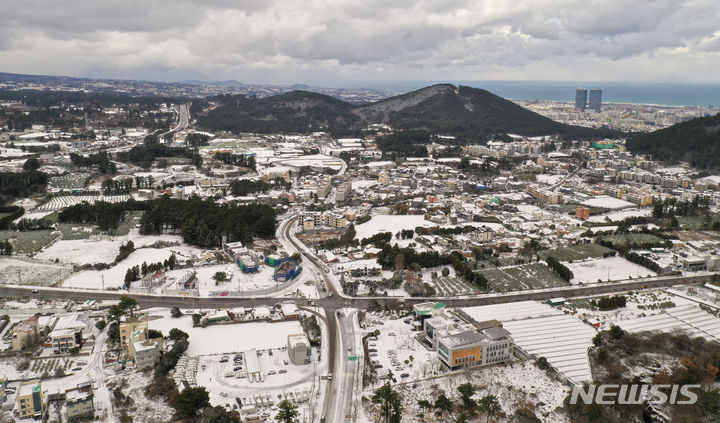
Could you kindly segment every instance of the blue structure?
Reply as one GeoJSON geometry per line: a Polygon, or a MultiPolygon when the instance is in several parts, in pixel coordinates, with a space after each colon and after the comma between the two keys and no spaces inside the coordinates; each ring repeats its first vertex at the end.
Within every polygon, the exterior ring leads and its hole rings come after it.
{"type": "Polygon", "coordinates": [[[278,271],[280,269],[276,269],[273,277],[275,281],[283,282],[295,279],[302,271],[302,267],[298,266],[293,263],[290,269],[282,273],[278,271]]]}
{"type": "Polygon", "coordinates": [[[237,259],[236,263],[240,268],[243,273],[254,273],[259,271],[259,264],[255,262],[247,261],[248,260],[243,261],[242,257],[237,259]]]}

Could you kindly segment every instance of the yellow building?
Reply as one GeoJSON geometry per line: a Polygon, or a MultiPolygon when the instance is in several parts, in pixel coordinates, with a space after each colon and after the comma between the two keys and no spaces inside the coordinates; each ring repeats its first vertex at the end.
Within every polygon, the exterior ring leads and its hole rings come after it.
{"type": "Polygon", "coordinates": [[[30,380],[32,381],[21,382],[17,390],[16,405],[17,403],[17,414],[20,419],[36,416],[42,416],[43,410],[42,388],[40,380],[30,380]]]}
{"type": "Polygon", "coordinates": [[[148,324],[147,320],[132,319],[121,323],[119,329],[119,334],[121,343],[128,351],[130,359],[134,359],[134,350],[130,347],[131,343],[143,341],[148,338],[148,324]]]}

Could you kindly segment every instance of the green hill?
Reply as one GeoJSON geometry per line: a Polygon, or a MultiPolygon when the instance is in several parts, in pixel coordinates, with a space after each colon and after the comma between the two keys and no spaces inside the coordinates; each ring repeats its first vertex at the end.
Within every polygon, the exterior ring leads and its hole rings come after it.
{"type": "Polygon", "coordinates": [[[660,161],[671,163],[683,161],[696,168],[720,168],[720,114],[714,116],[698,118],[671,126],[657,131],[637,135],[627,140],[626,147],[635,154],[647,154],[660,161]]]}
{"type": "Polygon", "coordinates": [[[200,126],[212,130],[227,130],[237,132],[298,132],[303,133],[320,130],[342,133],[358,131],[372,123],[385,123],[396,129],[411,130],[425,130],[432,134],[453,135],[465,140],[484,140],[497,133],[512,133],[529,136],[558,135],[565,139],[589,139],[622,136],[620,132],[604,128],[596,129],[565,125],[551,120],[482,89],[446,84],[439,84],[365,105],[353,105],[325,95],[303,91],[295,91],[277,96],[255,99],[238,96],[226,96],[222,98],[223,105],[198,118],[200,126]]]}

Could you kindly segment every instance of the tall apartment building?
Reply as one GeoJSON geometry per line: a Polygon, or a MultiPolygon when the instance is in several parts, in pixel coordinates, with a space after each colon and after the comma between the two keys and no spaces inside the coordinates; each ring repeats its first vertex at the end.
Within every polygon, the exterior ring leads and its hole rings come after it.
{"type": "Polygon", "coordinates": [[[602,98],[602,89],[591,89],[589,93],[589,101],[588,108],[597,112],[601,112],[602,98]]]}
{"type": "Polygon", "coordinates": [[[350,197],[352,193],[352,187],[350,181],[342,183],[337,189],[336,194],[336,204],[341,204],[347,201],[350,197]]]}
{"type": "Polygon", "coordinates": [[[587,89],[582,88],[578,88],[576,91],[575,100],[575,109],[579,111],[584,111],[586,107],[587,101],[587,96],[588,92],[587,89]]]}

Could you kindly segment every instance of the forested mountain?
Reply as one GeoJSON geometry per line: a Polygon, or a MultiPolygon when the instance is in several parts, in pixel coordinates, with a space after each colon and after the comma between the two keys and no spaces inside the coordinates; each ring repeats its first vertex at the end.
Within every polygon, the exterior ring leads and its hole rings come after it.
{"type": "Polygon", "coordinates": [[[713,116],[698,118],[684,122],[653,132],[641,134],[628,139],[627,148],[632,152],[638,154],[648,154],[658,160],[665,162],[673,162],[684,161],[697,168],[720,168],[720,114],[713,116]]]}
{"type": "Polygon", "coordinates": [[[276,132],[307,132],[323,130],[341,134],[358,131],[372,123],[385,123],[396,129],[415,130],[426,130],[432,134],[453,135],[466,140],[484,140],[497,133],[513,133],[532,136],[558,134],[567,139],[618,137],[623,134],[615,130],[585,128],[558,123],[484,90],[462,86],[458,87],[448,84],[439,84],[376,102],[362,105],[354,105],[325,95],[302,91],[296,91],[276,96],[257,99],[240,96],[225,96],[221,98],[223,105],[199,117],[199,124],[207,129],[265,133],[276,132]]]}

